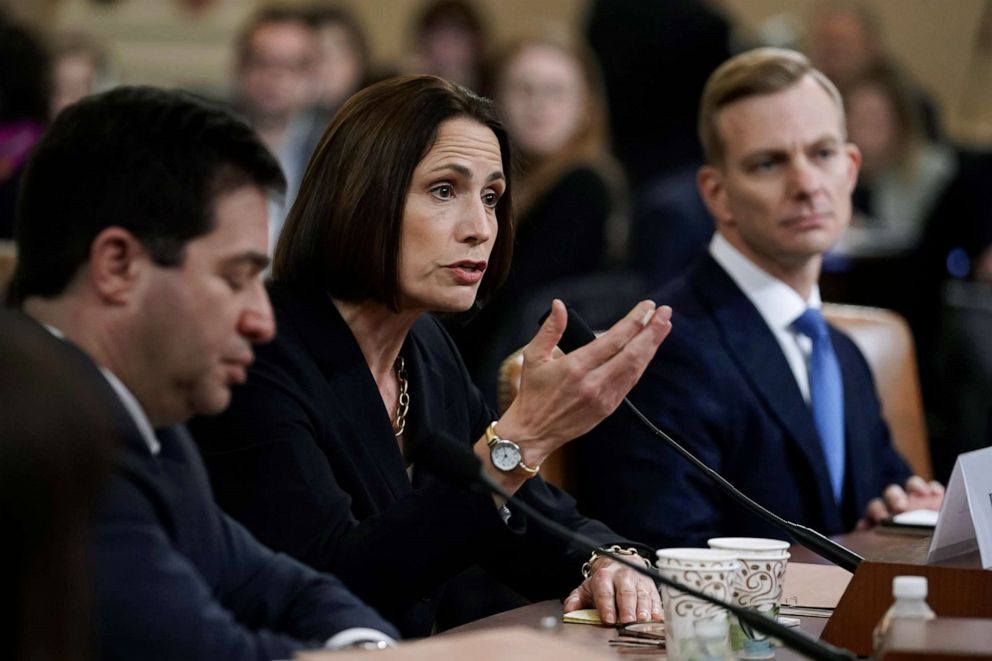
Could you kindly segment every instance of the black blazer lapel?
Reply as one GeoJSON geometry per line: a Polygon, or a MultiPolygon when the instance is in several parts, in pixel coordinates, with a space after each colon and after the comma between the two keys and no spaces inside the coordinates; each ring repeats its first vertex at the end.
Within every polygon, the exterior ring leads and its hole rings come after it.
{"type": "Polygon", "coordinates": [[[444,429],[449,409],[454,401],[462,401],[452,396],[450,389],[459,387],[459,383],[453,383],[449,377],[447,380],[430,355],[431,348],[422,345],[413,338],[411,333],[403,349],[403,353],[406,357],[409,375],[411,398],[411,409],[408,425],[412,426],[413,436],[423,435],[433,429],[444,429]],[[427,399],[425,393],[430,393],[431,400],[427,399]]]}
{"type": "Polygon", "coordinates": [[[373,493],[379,487],[390,495],[377,500],[385,506],[409,493],[411,488],[404,461],[392,432],[389,418],[383,406],[379,392],[355,338],[327,295],[317,290],[307,290],[297,287],[281,287],[277,282],[269,286],[273,304],[285,307],[294,326],[325,378],[320,387],[326,390],[330,399],[321,414],[340,442],[350,446],[350,454],[365,460],[355,467],[364,474],[364,481],[373,493]],[[382,481],[376,486],[372,481],[372,475],[378,475],[382,481]]]}
{"type": "Polygon", "coordinates": [[[689,274],[690,283],[703,303],[710,311],[726,343],[728,352],[738,364],[769,412],[787,432],[788,437],[794,441],[815,477],[824,521],[828,523],[839,520],[819,437],[810,411],[792,375],[791,369],[773,333],[755,307],[728,275],[710,256],[706,255],[689,274]]]}

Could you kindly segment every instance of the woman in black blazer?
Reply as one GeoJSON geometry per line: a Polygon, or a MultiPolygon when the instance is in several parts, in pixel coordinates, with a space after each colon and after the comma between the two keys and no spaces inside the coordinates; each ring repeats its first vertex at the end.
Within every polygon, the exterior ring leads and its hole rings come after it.
{"type": "MultiPolygon", "coordinates": [[[[447,484],[414,464],[418,439],[442,432],[473,448],[493,480],[605,544],[630,545],[603,525],[580,516],[570,498],[538,477],[539,465],[554,449],[591,428],[619,404],[670,329],[670,310],[643,301],[601,339],[557,360],[551,354],[567,322],[561,301],[526,348],[521,394],[500,419],[483,403],[447,334],[427,312],[466,311],[506,276],[513,238],[507,175],[511,159],[506,136],[488,101],[441,79],[423,76],[390,79],[355,94],[335,117],[314,154],[276,250],[271,293],[280,332],[275,342],[260,348],[246,384],[235,389],[232,406],[219,418],[198,420],[192,427],[204,452],[219,502],[264,542],[339,577],[409,636],[428,635],[446,581],[477,564],[533,600],[564,595],[580,581],[584,554],[557,541],[493,498],[447,484]]],[[[603,558],[595,558],[588,577],[566,598],[565,609],[597,606],[605,621],[658,619],[661,605],[651,582],[603,558]]]]}

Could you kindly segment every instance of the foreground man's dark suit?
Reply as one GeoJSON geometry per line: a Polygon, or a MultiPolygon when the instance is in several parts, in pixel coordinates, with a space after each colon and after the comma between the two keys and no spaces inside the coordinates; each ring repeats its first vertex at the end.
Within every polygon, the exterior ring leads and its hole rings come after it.
{"type": "MultiPolygon", "coordinates": [[[[844,498],[840,506],[835,502],[814,420],[777,340],[753,304],[708,253],[697,260],[684,277],[652,295],[653,300],[673,307],[673,330],[629,397],[652,421],[755,500],[784,517],[831,535],[852,529],[870,499],[880,496],[886,485],[904,482],[911,472],[892,447],[867,362],[849,338],[831,327],[831,338],[841,369],[844,387],[846,462],[844,498]]],[[[698,471],[647,431],[623,407],[579,443],[581,506],[621,532],[657,546],[705,546],[707,538],[715,536],[766,536],[784,538],[784,534],[732,503],[698,471]]]]}
{"type": "MultiPolygon", "coordinates": [[[[93,618],[102,659],[145,660],[286,659],[299,649],[321,647],[332,635],[351,627],[368,627],[396,637],[395,629],[351,594],[335,577],[318,574],[288,557],[266,549],[243,528],[220,511],[213,499],[201,460],[185,429],[179,426],[157,431],[162,451],[154,457],[123,406],[116,412],[123,441],[117,465],[95,514],[89,553],[94,599],[93,618]]],[[[94,386],[108,390],[108,398],[118,399],[94,365],[94,386]]]]}
{"type": "MultiPolygon", "coordinates": [[[[581,581],[580,566],[589,555],[579,549],[567,547],[516,513],[505,527],[490,496],[447,485],[427,471],[415,467],[412,485],[379,392],[354,336],[325,293],[276,283],[270,290],[279,330],[276,340],[260,347],[246,385],[235,388],[232,406],[218,418],[197,419],[191,426],[204,455],[219,504],[267,544],[341,578],[348,587],[394,622],[406,637],[428,635],[447,581],[477,563],[530,599],[563,597],[581,581]]],[[[400,353],[406,360],[411,398],[407,425],[408,437],[442,431],[469,447],[495,417],[471,382],[450,338],[435,319],[425,315],[415,323],[400,353]]],[[[625,541],[600,523],[581,517],[570,497],[534,477],[518,493],[565,524],[607,544],[625,541]]]]}

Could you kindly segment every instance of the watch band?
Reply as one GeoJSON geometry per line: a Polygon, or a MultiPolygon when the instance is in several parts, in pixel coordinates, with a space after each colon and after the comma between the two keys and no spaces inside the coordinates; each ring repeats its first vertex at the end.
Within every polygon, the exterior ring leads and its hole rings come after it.
{"type": "MultiPolygon", "coordinates": [[[[496,443],[500,441],[506,441],[509,439],[504,439],[496,433],[495,426],[498,421],[493,421],[486,427],[484,434],[487,444],[490,448],[496,443]]],[[[541,466],[532,467],[525,464],[522,458],[518,462],[517,467],[528,473],[532,476],[538,474],[541,466]]]]}
{"type": "Polygon", "coordinates": [[[495,426],[497,421],[492,421],[486,428],[484,432],[484,436],[487,442],[487,446],[492,447],[497,441],[502,440],[497,434],[495,430],[495,426]]]}
{"type": "Polygon", "coordinates": [[[525,464],[522,459],[518,462],[518,467],[530,474],[531,476],[539,474],[540,469],[540,464],[536,467],[531,467],[525,464]]]}

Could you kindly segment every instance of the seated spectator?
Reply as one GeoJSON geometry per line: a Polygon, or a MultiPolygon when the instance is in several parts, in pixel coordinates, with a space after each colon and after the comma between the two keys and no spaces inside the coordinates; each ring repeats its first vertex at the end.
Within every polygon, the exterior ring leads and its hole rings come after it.
{"type": "Polygon", "coordinates": [[[930,139],[925,133],[916,91],[900,72],[888,65],[875,65],[862,72],[860,77],[849,81],[844,95],[849,137],[863,155],[859,181],[853,195],[855,213],[851,224],[832,251],[829,280],[824,280],[834,301],[894,309],[906,318],[914,334],[926,399],[930,400],[932,380],[930,370],[938,324],[939,290],[946,276],[943,268],[929,268],[924,262],[933,261],[935,245],[923,246],[923,239],[933,223],[960,225],[965,219],[937,218],[946,211],[945,197],[960,174],[959,157],[950,145],[930,139]]]}
{"type": "Polygon", "coordinates": [[[703,0],[646,1],[642,0],[592,0],[588,5],[588,39],[604,70],[610,113],[612,143],[636,194],[658,178],[701,160],[701,149],[695,131],[700,91],[711,72],[731,54],[732,25],[717,1],[703,0]]]}
{"type": "Polygon", "coordinates": [[[182,423],[193,414],[214,414],[228,406],[231,385],[243,381],[254,343],[269,341],[275,330],[271,307],[259,276],[267,261],[267,196],[286,184],[275,161],[248,126],[224,112],[185,95],[146,88],[122,88],[82,100],[62,112],[38,146],[24,179],[16,231],[19,256],[9,300],[61,338],[88,370],[86,389],[115,402],[112,411],[121,456],[93,517],[89,554],[99,650],[108,659],[278,659],[305,647],[338,646],[365,641],[387,644],[396,630],[331,578],[265,548],[216,506],[199,456],[182,423]]]}
{"type": "Polygon", "coordinates": [[[483,22],[472,4],[464,0],[433,0],[427,3],[415,21],[413,32],[413,51],[408,57],[403,68],[407,73],[435,75],[455,83],[482,95],[490,95],[490,83],[487,68],[487,37],[483,22]]]}
{"type": "Polygon", "coordinates": [[[253,15],[242,29],[236,44],[235,104],[277,159],[287,179],[287,190],[283,200],[274,202],[271,211],[270,245],[274,246],[286,214],[296,194],[307,163],[323,128],[323,118],[311,112],[313,67],[316,55],[315,35],[307,22],[307,15],[300,9],[278,6],[262,8],[253,15]]]}
{"type": "Polygon", "coordinates": [[[526,349],[520,394],[501,418],[492,411],[472,383],[450,338],[429,312],[463,312],[495,288],[509,268],[513,243],[509,142],[490,102],[435,76],[393,78],[363,89],[343,106],[321,140],[277,248],[271,290],[281,334],[261,348],[244,385],[235,389],[231,408],[219,417],[197,419],[192,428],[201,446],[221,505],[268,543],[322,570],[330,570],[397,624],[405,636],[426,636],[434,629],[436,608],[451,597],[486,599],[490,592],[464,594],[458,576],[476,566],[531,600],[566,596],[564,610],[597,607],[604,622],[658,619],[661,607],[654,584],[604,557],[579,571],[588,554],[552,538],[504,502],[450,483],[416,457],[422,438],[442,433],[477,454],[488,476],[565,524],[604,543],[634,547],[600,523],[581,516],[568,496],[541,480],[539,466],[552,451],[587,430],[618,405],[669,330],[668,310],[643,301],[608,333],[579,352],[555,360],[552,353],[565,328],[567,314],[560,301],[526,349]]]}
{"type": "Polygon", "coordinates": [[[110,468],[117,439],[108,412],[114,401],[87,387],[91,369],[82,358],[38,325],[13,312],[0,311],[0,527],[4,532],[4,542],[0,547],[0,590],[13,608],[0,626],[7,655],[15,661],[82,661],[90,658],[89,576],[85,553],[87,525],[110,468]]]}
{"type": "MultiPolygon", "coordinates": [[[[495,68],[496,98],[509,136],[519,156],[513,178],[515,211],[518,215],[513,261],[505,284],[468,324],[449,326],[477,384],[494,400],[498,362],[520,345],[508,345],[505,337],[517,337],[520,326],[525,325],[524,337],[530,337],[537,320],[520,318],[531,293],[567,280],[598,273],[607,263],[612,215],[619,213],[622,177],[608,150],[606,106],[601,77],[591,51],[576,37],[563,32],[549,31],[513,43],[498,60],[495,68]]],[[[539,302],[546,311],[553,295],[539,302]]]]}
{"type": "Polygon", "coordinates": [[[925,132],[913,88],[901,73],[888,66],[875,66],[849,85],[845,98],[850,139],[862,152],[861,175],[852,199],[858,212],[831,255],[844,258],[841,269],[830,274],[835,300],[894,309],[907,319],[914,335],[927,408],[931,410],[948,382],[937,379],[937,339],[941,325],[941,291],[947,279],[969,277],[967,266],[962,270],[961,260],[981,265],[981,253],[992,237],[982,238],[981,226],[990,226],[990,197],[987,191],[988,159],[961,151],[946,143],[930,139],[925,132]]]}
{"type": "Polygon", "coordinates": [[[104,49],[88,35],[80,32],[64,32],[53,35],[51,42],[53,77],[53,88],[51,117],[55,116],[65,107],[91,94],[109,89],[114,84],[108,55],[104,49]]]}
{"type": "Polygon", "coordinates": [[[347,98],[370,82],[370,56],[364,33],[353,15],[344,8],[325,4],[314,4],[303,10],[307,21],[314,34],[315,50],[314,63],[312,69],[312,101],[324,121],[329,122],[335,112],[347,98]]]}
{"type": "Polygon", "coordinates": [[[951,146],[928,139],[925,133],[916,100],[907,81],[898,71],[888,66],[876,66],[849,84],[844,97],[850,139],[861,150],[862,162],[859,182],[854,194],[855,208],[864,215],[856,217],[837,248],[849,256],[885,257],[909,253],[918,247],[927,219],[958,170],[957,158],[951,146]]]}
{"type": "MultiPolygon", "coordinates": [[[[805,48],[813,65],[821,71],[846,95],[848,86],[862,78],[874,68],[881,66],[892,66],[892,59],[884,43],[880,21],[864,0],[824,0],[814,5],[807,32],[805,48]]],[[[927,93],[907,79],[925,135],[931,139],[939,139],[942,134],[939,115],[935,103],[927,93]]]]}
{"type": "MultiPolygon", "coordinates": [[[[817,283],[822,258],[848,224],[860,157],[857,147],[847,142],[841,98],[833,84],[797,52],[778,49],[755,49],[730,59],[713,73],[703,92],[699,126],[707,162],[698,173],[699,189],[718,227],[708,249],[681,278],[653,295],[676,310],[674,329],[629,397],[649,418],[750,497],[784,517],[831,535],[844,532],[907,508],[939,507],[944,489],[913,475],[893,449],[868,365],[852,341],[823,320],[817,283]]],[[[782,532],[735,504],[685,460],[649,432],[627,411],[620,411],[579,444],[581,503],[620,530],[657,546],[698,546],[715,536],[783,536],[782,532]]]]}

